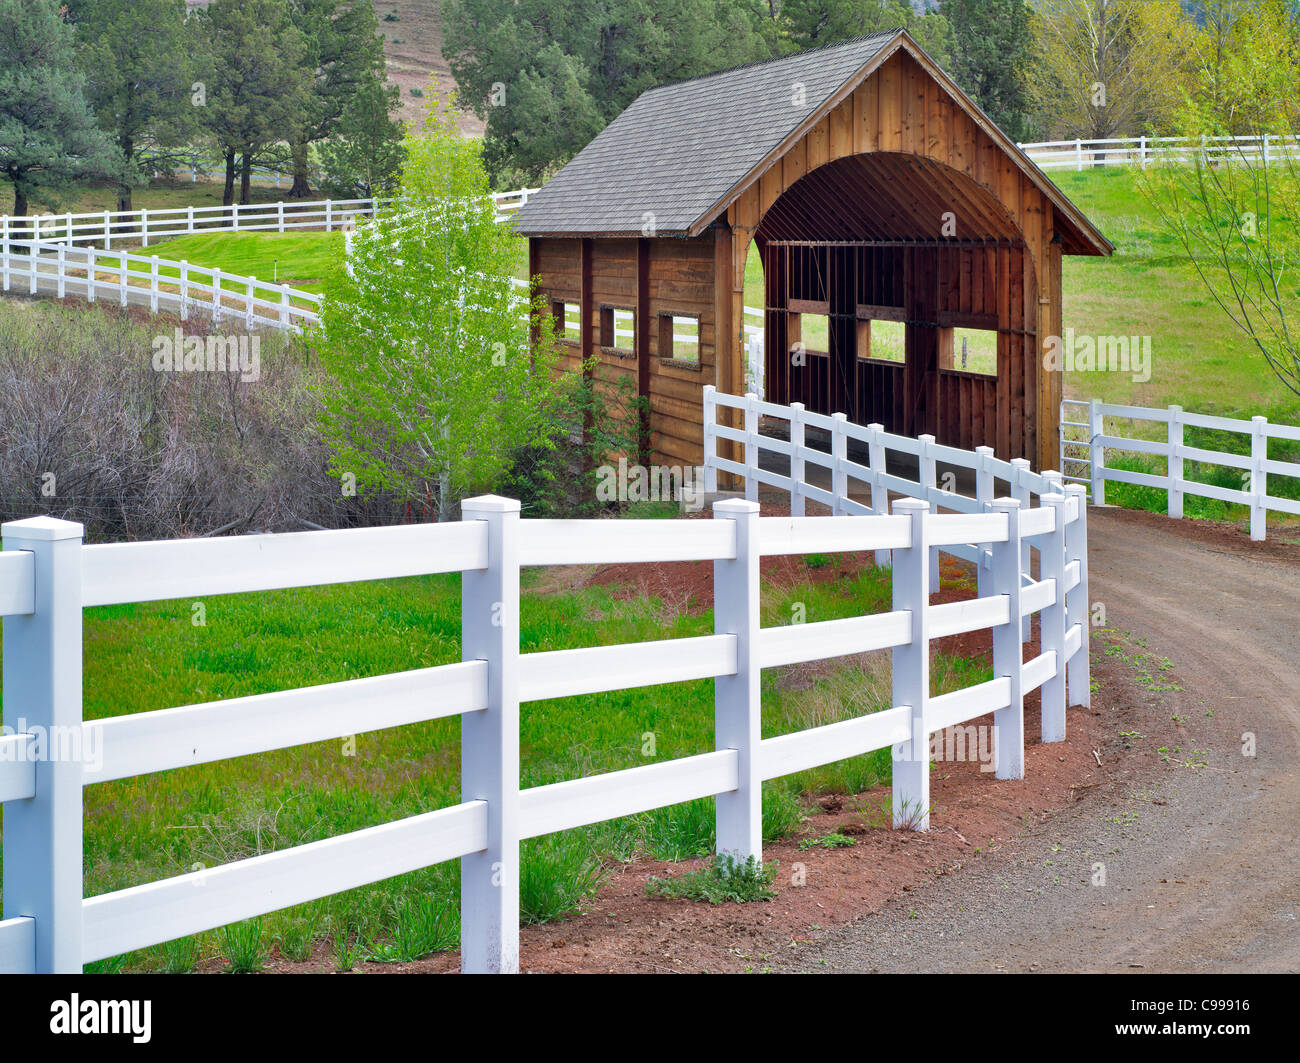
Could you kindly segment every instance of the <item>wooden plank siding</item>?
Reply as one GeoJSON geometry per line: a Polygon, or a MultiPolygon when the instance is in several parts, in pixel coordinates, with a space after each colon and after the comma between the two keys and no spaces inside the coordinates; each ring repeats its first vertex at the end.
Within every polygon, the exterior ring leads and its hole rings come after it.
{"type": "MultiPolygon", "coordinates": [[[[1041,371],[1043,340],[1061,331],[1060,244],[1053,244],[1052,204],[1007,154],[909,54],[894,54],[736,197],[726,213],[731,232],[733,276],[742,276],[748,247],[783,195],[800,179],[841,160],[863,160],[879,184],[863,186],[859,215],[893,238],[861,261],[858,283],[862,305],[903,306],[904,265],[888,245],[905,233],[915,242],[938,241],[944,212],[955,214],[958,241],[985,241],[984,246],[934,248],[931,265],[912,260],[909,274],[939,287],[934,300],[914,291],[906,302],[907,321],[928,321],[916,312],[923,308],[970,315],[969,327],[998,328],[998,379],[958,372],[951,380],[936,368],[921,371],[907,396],[916,409],[900,411],[896,424],[911,420],[930,426],[942,441],[964,445],[992,445],[1000,458],[1028,457],[1037,468],[1055,466],[1061,380],[1058,374],[1041,371]]],[[[784,302],[766,316],[769,398],[780,403],[823,394],[831,364],[810,355],[806,385],[790,371],[784,302]]],[[[889,425],[882,404],[865,389],[905,375],[895,363],[871,361],[838,407],[889,425]]],[[[908,334],[929,353],[944,349],[924,325],[913,325],[908,334]]],[[[743,289],[734,287],[731,313],[742,321],[743,289]]],[[[768,304],[788,280],[767,281],[768,304]]]]}

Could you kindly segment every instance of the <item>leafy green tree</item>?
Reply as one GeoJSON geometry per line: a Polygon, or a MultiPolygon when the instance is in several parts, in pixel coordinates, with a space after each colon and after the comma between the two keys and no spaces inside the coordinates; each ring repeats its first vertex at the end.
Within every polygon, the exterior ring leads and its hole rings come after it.
{"type": "Polygon", "coordinates": [[[76,63],[73,27],[62,19],[55,0],[0,0],[0,172],[14,184],[14,214],[27,215],[32,200],[57,207],[60,195],[80,182],[96,179],[126,180],[127,170],[121,153],[96,125],[84,92],[84,79],[76,63]]]}
{"type": "Polygon", "coordinates": [[[328,192],[341,197],[369,197],[392,188],[399,175],[404,156],[402,125],[392,120],[392,115],[400,105],[398,87],[373,81],[360,87],[348,102],[330,138],[321,143],[319,153],[325,172],[328,192]]]}
{"type": "Polygon", "coordinates": [[[1169,129],[1183,95],[1186,82],[1183,62],[1190,26],[1177,0],[1036,0],[1035,31],[1038,58],[1031,80],[1041,123],[1053,134],[1098,139],[1169,129]]]}
{"type": "Polygon", "coordinates": [[[570,158],[643,91],[663,83],[708,73],[771,54],[768,5],[754,0],[618,0],[595,4],[579,0],[445,0],[442,11],[445,23],[444,49],[464,103],[486,121],[485,157],[495,178],[539,182],[570,158]]]}
{"type": "Polygon", "coordinates": [[[360,108],[389,128],[375,131],[375,136],[384,142],[401,141],[401,123],[392,117],[391,107],[380,113],[373,107],[385,83],[386,73],[382,39],[371,0],[289,0],[290,17],[303,36],[305,49],[303,62],[311,90],[292,117],[289,135],[293,168],[293,181],[289,197],[305,197],[311,194],[308,178],[309,146],[331,135],[351,106],[354,121],[360,108]],[[367,97],[365,103],[354,103],[362,93],[367,97]]]}
{"type": "Polygon", "coordinates": [[[540,304],[532,309],[542,340],[531,350],[528,305],[510,279],[518,257],[518,240],[496,221],[478,143],[462,139],[451,118],[430,122],[426,135],[407,138],[402,190],[407,199],[400,211],[383,214],[355,232],[347,265],[328,282],[317,346],[333,383],[321,391],[323,433],[333,449],[335,472],[354,474],[358,490],[389,491],[405,502],[435,503],[440,519],[448,519],[456,501],[470,493],[494,489],[510,474],[514,453],[553,439],[557,382],[553,333],[540,304]]]}
{"type": "Polygon", "coordinates": [[[216,0],[200,15],[201,37],[212,60],[211,80],[207,87],[203,118],[225,156],[226,170],[223,203],[233,203],[236,156],[240,157],[240,203],[249,203],[252,160],[258,152],[283,139],[308,102],[311,81],[304,65],[306,46],[302,32],[292,22],[287,0],[216,0]]]}
{"type": "Polygon", "coordinates": [[[1296,11],[1283,0],[1201,0],[1195,11],[1196,23],[1190,34],[1185,58],[1190,68],[1191,85],[1180,116],[1182,131],[1191,135],[1255,135],[1290,131],[1300,116],[1296,102],[1300,92],[1300,46],[1296,11]]]}
{"type": "Polygon", "coordinates": [[[1034,59],[1034,35],[1031,22],[1032,13],[1026,0],[943,0],[941,10],[952,25],[955,43],[950,71],[961,86],[1003,131],[1018,142],[1030,139],[1032,109],[1029,79],[1034,59]]]}
{"type": "MultiPolygon", "coordinates": [[[[150,165],[166,166],[184,153],[172,149],[185,144],[197,127],[196,109],[191,100],[196,64],[193,55],[194,38],[187,28],[185,0],[79,0],[69,6],[75,21],[80,64],[86,78],[86,92],[102,127],[112,136],[129,165],[145,154],[150,165]]],[[[118,188],[118,210],[131,210],[132,186],[124,181],[118,188]]]]}

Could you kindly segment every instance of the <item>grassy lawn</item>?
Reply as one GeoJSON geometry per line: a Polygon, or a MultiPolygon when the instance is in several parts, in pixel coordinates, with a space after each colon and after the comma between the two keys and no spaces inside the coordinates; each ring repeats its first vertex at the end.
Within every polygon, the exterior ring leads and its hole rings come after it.
{"type": "MultiPolygon", "coordinates": [[[[459,661],[459,577],[440,576],[208,599],[205,626],[193,626],[190,600],[88,609],[85,622],[85,715],[88,720],[459,661]]],[[[458,802],[459,722],[452,719],[93,786],[86,790],[85,842],[87,897],[435,809],[458,802]]],[[[274,944],[284,956],[304,958],[314,941],[331,940],[341,953],[397,961],[458,945],[458,866],[453,862],[97,965],[97,969],[184,969],[216,956],[239,968],[274,944]]],[[[700,753],[712,749],[712,682],[703,681],[533,703],[523,707],[521,780],[526,787],[700,753]]],[[[544,921],[569,911],[602,880],[605,867],[641,852],[664,860],[706,855],[714,842],[711,798],[540,839],[526,845],[522,904],[526,921],[544,921]]],[[[525,652],[709,634],[712,613],[691,613],[680,603],[621,597],[610,587],[583,586],[563,570],[527,570],[520,639],[525,652]]],[[[876,655],[815,670],[764,672],[763,734],[783,733],[889,707],[889,655],[876,655]]],[[[889,609],[889,572],[869,568],[840,580],[764,589],[764,624],[789,623],[799,601],[811,622],[889,609]]],[[[764,834],[774,839],[798,829],[806,791],[857,792],[889,779],[888,749],[766,785],[764,834]]],[[[987,668],[963,659],[935,657],[935,693],[985,680],[987,668]]]]}
{"type": "Polygon", "coordinates": [[[335,232],[262,233],[229,232],[191,235],[151,244],[147,250],[138,252],[248,276],[267,282],[286,283],[311,292],[319,292],[328,273],[342,252],[343,234],[335,232]]]}

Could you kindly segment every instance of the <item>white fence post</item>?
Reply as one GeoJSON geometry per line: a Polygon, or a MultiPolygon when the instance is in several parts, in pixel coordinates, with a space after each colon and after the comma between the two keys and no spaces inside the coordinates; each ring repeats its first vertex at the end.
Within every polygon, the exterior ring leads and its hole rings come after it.
{"type": "Polygon", "coordinates": [[[194,226],[194,209],[192,205],[187,208],[187,233],[191,234],[195,231],[194,226]]]}
{"type": "MultiPolygon", "coordinates": [[[[868,426],[870,437],[868,444],[868,463],[871,471],[870,492],[870,507],[874,514],[886,514],[888,510],[888,491],[882,479],[886,471],[886,449],[883,442],[884,429],[881,423],[873,423],[868,426]]],[[[890,563],[890,550],[876,550],[875,555],[875,565],[882,566],[890,563]]]]}
{"type": "Polygon", "coordinates": [[[221,275],[219,270],[214,270],[212,277],[212,303],[211,312],[212,322],[215,323],[220,320],[221,312],[221,290],[220,283],[221,275]]]}
{"type": "Polygon", "coordinates": [[[239,203],[232,203],[232,223],[233,231],[239,231],[239,203]]]}
{"type": "Polygon", "coordinates": [[[109,211],[105,209],[104,216],[104,226],[103,230],[104,246],[105,250],[111,249],[111,216],[109,211]]]}
{"type": "Polygon", "coordinates": [[[280,323],[287,328],[290,324],[291,320],[291,304],[290,289],[288,285],[284,283],[281,287],[280,323]]]}
{"type": "Polygon", "coordinates": [[[65,213],[66,235],[66,242],[70,247],[73,243],[73,216],[71,211],[65,213]]]}
{"type": "Polygon", "coordinates": [[[803,403],[790,403],[790,436],[791,452],[789,466],[789,473],[791,481],[790,500],[790,512],[792,517],[801,517],[805,515],[804,493],[802,489],[806,470],[802,453],[805,440],[804,407],[803,403]]]}
{"type": "Polygon", "coordinates": [[[126,255],[122,252],[117,252],[118,265],[118,285],[119,303],[121,307],[126,307],[128,303],[127,285],[128,281],[127,272],[128,267],[126,255]]]}
{"type": "Polygon", "coordinates": [[[246,285],[245,312],[245,327],[252,328],[254,320],[254,301],[255,299],[254,290],[256,282],[256,278],[250,275],[247,279],[246,285]]]}
{"type": "Polygon", "coordinates": [[[180,284],[180,317],[182,321],[187,320],[188,316],[188,297],[189,293],[188,264],[187,260],[181,260],[179,264],[180,284]]]}
{"type": "Polygon", "coordinates": [[[717,490],[717,446],[716,423],[717,416],[716,389],[714,385],[704,385],[703,390],[703,445],[705,469],[705,493],[714,494],[717,490]]]}
{"type": "MultiPolygon", "coordinates": [[[[1022,509],[1030,509],[1031,493],[1025,478],[1030,471],[1030,462],[1026,459],[1012,459],[1010,463],[1013,469],[1010,490],[1012,496],[1020,502],[1022,509]]],[[[1031,547],[1027,540],[1022,542],[1021,551],[1021,560],[1022,572],[1026,575],[1031,575],[1031,547]]],[[[1026,641],[1030,638],[1031,628],[1031,618],[1027,616],[1022,619],[1021,641],[1026,641]]]]}
{"type": "Polygon", "coordinates": [[[1253,541],[1265,541],[1267,513],[1265,503],[1267,491],[1267,418],[1263,416],[1253,416],[1252,421],[1250,487],[1251,499],[1250,536],[1253,541]]]}
{"type": "Polygon", "coordinates": [[[284,224],[284,204],[282,200],[277,202],[277,231],[282,233],[285,231],[284,224]]]}
{"type": "Polygon", "coordinates": [[[992,628],[994,678],[1007,677],[1010,683],[1009,707],[994,711],[995,755],[995,776],[1000,779],[1024,778],[1023,646],[1018,619],[1022,604],[1020,502],[1013,498],[998,498],[991,503],[991,512],[1007,514],[1008,537],[1005,543],[993,543],[991,547],[990,592],[1006,597],[1009,609],[1008,623],[992,628]]]}
{"type": "Polygon", "coordinates": [[[1140,139],[1140,167],[1145,170],[1147,166],[1147,156],[1148,152],[1147,143],[1147,138],[1144,134],[1140,139]]]}
{"type": "Polygon", "coordinates": [[[1090,641],[1091,619],[1089,596],[1087,543],[1087,502],[1085,488],[1080,483],[1066,486],[1066,494],[1077,501],[1077,518],[1069,524],[1066,533],[1066,556],[1068,562],[1077,562],[1079,567],[1079,582],[1067,595],[1067,627],[1080,626],[1080,647],[1068,663],[1068,685],[1069,705],[1090,706],[1090,641]]]}
{"type": "Polygon", "coordinates": [[[30,263],[29,294],[36,295],[38,288],[39,245],[34,237],[30,245],[30,263]]]}
{"type": "Polygon", "coordinates": [[[92,244],[88,244],[86,250],[86,259],[87,263],[86,268],[87,301],[91,303],[95,302],[95,262],[96,250],[92,244]]]}
{"type": "Polygon", "coordinates": [[[327,232],[332,231],[333,219],[333,208],[332,199],[327,199],[325,212],[326,218],[326,226],[327,232]]]}
{"type": "Polygon", "coordinates": [[[514,973],[518,970],[520,825],[519,814],[519,660],[520,502],[494,496],[483,496],[462,501],[462,520],[485,522],[488,542],[488,567],[464,572],[462,576],[462,659],[487,661],[488,709],[462,714],[462,802],[487,802],[487,848],[462,858],[461,947],[463,973],[514,973]]]}
{"type": "Polygon", "coordinates": [[[929,636],[928,631],[929,569],[928,523],[929,503],[918,499],[902,498],[894,501],[893,513],[910,518],[911,544],[909,548],[894,550],[892,577],[892,609],[910,612],[910,638],[907,644],[892,649],[892,706],[910,706],[909,738],[893,747],[892,807],[894,827],[928,831],[930,810],[929,783],[929,736],[926,723],[926,711],[929,698],[929,636]]]}
{"type": "Polygon", "coordinates": [[[1083,166],[1082,140],[1076,139],[1075,143],[1076,157],[1076,172],[1082,172],[1083,166]]]}
{"type": "Polygon", "coordinates": [[[1040,581],[1055,580],[1055,601],[1040,611],[1040,653],[1054,651],[1056,656],[1056,672],[1041,685],[1041,736],[1043,742],[1063,741],[1066,735],[1067,669],[1064,650],[1067,625],[1065,584],[1066,498],[1064,494],[1053,493],[1040,497],[1040,503],[1054,513],[1054,530],[1039,539],[1040,581]]]}
{"type": "Polygon", "coordinates": [[[151,257],[150,290],[150,307],[152,312],[157,313],[159,301],[159,257],[155,255],[151,257]]]}
{"type": "Polygon", "coordinates": [[[744,417],[743,421],[745,437],[744,450],[746,474],[745,479],[745,496],[747,501],[757,502],[759,484],[754,472],[759,467],[759,454],[757,441],[758,425],[757,397],[752,393],[746,393],[745,399],[744,417]]]}
{"type": "Polygon", "coordinates": [[[10,291],[10,245],[9,218],[6,214],[0,221],[0,268],[3,278],[3,291],[10,291]]]}
{"type": "Polygon", "coordinates": [[[751,500],[728,499],[714,503],[714,518],[734,521],[736,537],[736,558],[714,561],[714,599],[715,633],[736,636],[736,673],[715,678],[715,747],[738,751],[738,789],[716,796],[716,851],[742,861],[762,858],[762,783],[758,758],[761,735],[761,671],[757,645],[760,619],[759,541],[758,537],[759,505],[751,500]]]}
{"type": "Polygon", "coordinates": [[[833,515],[844,515],[849,511],[845,503],[848,499],[849,492],[847,471],[842,467],[847,460],[847,446],[848,438],[845,429],[848,416],[840,411],[832,415],[831,457],[833,462],[832,475],[832,491],[834,503],[833,515]]]}
{"type": "MultiPolygon", "coordinates": [[[[976,448],[976,500],[982,512],[991,511],[995,493],[995,478],[993,474],[993,463],[995,459],[995,450],[987,445],[976,448]]],[[[977,597],[984,597],[989,583],[989,576],[992,559],[991,551],[982,546],[978,546],[979,558],[977,565],[977,597]]]]}
{"type": "Polygon", "coordinates": [[[61,244],[57,247],[56,256],[56,285],[57,297],[62,300],[65,296],[66,288],[66,247],[61,244]]]}
{"type": "MultiPolygon", "coordinates": [[[[933,498],[933,493],[937,485],[936,472],[936,461],[932,452],[936,437],[930,434],[923,434],[918,437],[920,448],[918,460],[919,479],[923,497],[932,504],[937,512],[937,502],[933,498]]],[[[937,547],[931,549],[929,572],[930,583],[929,588],[931,593],[938,593],[940,589],[939,551],[937,547]]]]}
{"type": "Polygon", "coordinates": [[[36,612],[10,616],[3,620],[3,688],[4,724],[14,732],[28,732],[45,737],[46,756],[35,759],[35,796],[4,805],[4,846],[3,917],[27,917],[35,920],[35,970],[42,973],[80,973],[82,969],[83,842],[82,745],[82,524],[43,517],[4,523],[2,530],[4,552],[21,550],[33,553],[36,612]]]}
{"type": "Polygon", "coordinates": [[[142,247],[148,248],[148,210],[142,207],[141,214],[141,225],[142,247]]]}
{"type": "Polygon", "coordinates": [[[1167,475],[1169,480],[1167,513],[1170,517],[1183,518],[1183,459],[1180,452],[1183,445],[1182,407],[1177,405],[1169,406],[1167,475]]]}

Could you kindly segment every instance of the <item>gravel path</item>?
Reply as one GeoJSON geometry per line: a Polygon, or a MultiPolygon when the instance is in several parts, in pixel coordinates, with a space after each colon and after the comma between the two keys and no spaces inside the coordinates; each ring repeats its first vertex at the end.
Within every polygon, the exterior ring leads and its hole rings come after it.
{"type": "MultiPolygon", "coordinates": [[[[1300,554],[1272,543],[1263,548],[1194,521],[1174,521],[1110,508],[1090,511],[1091,600],[1105,604],[1108,626],[1143,641],[1152,655],[1170,658],[1178,691],[1152,690],[1152,683],[1133,683],[1136,730],[1175,727],[1164,754],[1147,751],[1153,766],[1031,827],[1012,845],[1010,858],[979,863],[837,931],[800,954],[799,969],[815,971],[1300,971],[1300,554]],[[1243,756],[1243,735],[1255,735],[1256,756],[1243,756]],[[1093,883],[1096,864],[1104,864],[1105,884],[1093,883]]],[[[1118,734],[1115,749],[1140,747],[1143,738],[1118,734]]]]}

